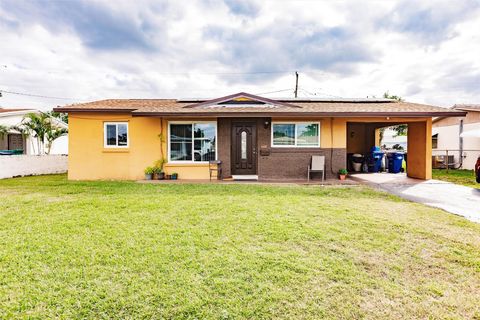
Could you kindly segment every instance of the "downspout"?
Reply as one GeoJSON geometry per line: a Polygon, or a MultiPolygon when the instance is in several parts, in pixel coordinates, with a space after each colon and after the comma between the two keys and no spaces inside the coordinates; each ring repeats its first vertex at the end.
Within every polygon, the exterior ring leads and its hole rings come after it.
{"type": "Polygon", "coordinates": [[[331,152],[330,159],[330,170],[332,175],[335,176],[336,172],[333,171],[333,143],[334,139],[333,136],[334,132],[333,127],[333,117],[331,117],[330,120],[331,138],[331,143],[330,154],[331,152]]]}
{"type": "MultiPolygon", "coordinates": [[[[459,125],[459,167],[460,169],[463,165],[463,139],[462,135],[463,131],[463,119],[461,119],[459,125]]],[[[448,163],[448,158],[447,161],[448,163]]]]}

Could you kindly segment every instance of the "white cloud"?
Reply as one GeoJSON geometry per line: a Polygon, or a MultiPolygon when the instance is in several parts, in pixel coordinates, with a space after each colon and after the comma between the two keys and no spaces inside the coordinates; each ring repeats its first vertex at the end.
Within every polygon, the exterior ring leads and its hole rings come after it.
{"type": "MultiPolygon", "coordinates": [[[[268,96],[285,96],[293,94],[294,73],[238,74],[221,74],[266,71],[300,71],[300,95],[359,97],[379,96],[387,90],[411,101],[447,106],[457,103],[479,103],[480,62],[478,58],[480,51],[480,11],[477,3],[469,0],[455,2],[454,9],[450,2],[436,2],[435,7],[428,1],[417,2],[297,1],[257,1],[241,2],[216,0],[179,2],[135,1],[90,3],[80,2],[68,7],[52,3],[44,7],[41,2],[19,2],[6,0],[0,4],[0,30],[2,37],[0,52],[0,67],[0,90],[88,100],[120,97],[128,98],[214,97],[239,91],[258,93],[288,89],[268,96]]],[[[36,107],[46,109],[76,101],[38,98],[5,93],[0,100],[0,106],[36,107]]]]}

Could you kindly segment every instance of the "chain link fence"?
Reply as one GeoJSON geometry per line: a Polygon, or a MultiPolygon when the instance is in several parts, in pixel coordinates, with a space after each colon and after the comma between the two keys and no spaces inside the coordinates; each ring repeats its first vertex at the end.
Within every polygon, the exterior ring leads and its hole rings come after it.
{"type": "Polygon", "coordinates": [[[447,171],[450,169],[466,169],[473,170],[476,162],[480,154],[480,149],[432,149],[432,169],[446,169],[447,171]]]}

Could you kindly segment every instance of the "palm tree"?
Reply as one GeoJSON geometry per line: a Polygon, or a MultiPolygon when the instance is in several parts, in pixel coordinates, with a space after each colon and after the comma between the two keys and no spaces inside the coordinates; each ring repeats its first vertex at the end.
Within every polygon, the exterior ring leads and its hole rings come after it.
{"type": "Polygon", "coordinates": [[[39,112],[41,113],[29,113],[25,115],[22,121],[21,126],[29,135],[36,138],[37,142],[37,146],[39,154],[49,154],[53,141],[58,138],[66,134],[68,130],[56,125],[51,114],[49,113],[39,112]],[[45,142],[47,142],[47,150],[45,150],[45,142]]]}
{"type": "MultiPolygon", "coordinates": [[[[13,131],[17,132],[21,134],[24,141],[27,141],[27,139],[30,135],[29,131],[21,124],[18,125],[9,127],[11,131],[13,131]]],[[[34,150],[34,144],[32,139],[30,139],[32,150],[34,150]]],[[[27,150],[25,150],[25,153],[27,153],[27,150]]]]}
{"type": "Polygon", "coordinates": [[[0,125],[0,138],[2,138],[8,134],[10,128],[4,125],[0,125]]]}
{"type": "Polygon", "coordinates": [[[57,127],[52,127],[46,132],[46,136],[45,137],[47,141],[47,154],[50,154],[51,149],[53,142],[53,141],[62,136],[66,135],[68,132],[69,131],[65,128],[57,127]]]}
{"type": "Polygon", "coordinates": [[[46,120],[49,118],[42,113],[29,113],[24,116],[21,124],[28,132],[30,136],[35,137],[37,141],[37,149],[39,154],[44,154],[44,144],[46,132],[49,125],[46,120]]]}
{"type": "MultiPolygon", "coordinates": [[[[391,126],[390,128],[395,131],[397,136],[406,136],[408,131],[408,125],[404,124],[398,124],[400,125],[391,126]]],[[[385,98],[395,100],[399,102],[403,102],[404,100],[403,98],[397,95],[391,95],[388,91],[383,94],[384,99],[385,98]]],[[[382,128],[380,128],[380,143],[383,139],[384,133],[386,129],[386,127],[382,128]]]]}

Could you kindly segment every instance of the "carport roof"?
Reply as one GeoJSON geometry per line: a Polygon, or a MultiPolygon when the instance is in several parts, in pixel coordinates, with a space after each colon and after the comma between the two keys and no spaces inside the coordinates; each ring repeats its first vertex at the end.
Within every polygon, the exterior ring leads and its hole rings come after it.
{"type": "Polygon", "coordinates": [[[329,117],[365,117],[376,116],[405,117],[464,116],[467,112],[428,105],[384,99],[286,99],[270,99],[241,92],[236,94],[210,100],[204,99],[110,99],[70,105],[55,108],[54,111],[61,112],[89,112],[130,113],[135,116],[210,117],[291,117],[322,116],[329,117]]]}

